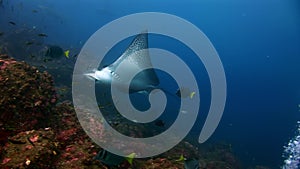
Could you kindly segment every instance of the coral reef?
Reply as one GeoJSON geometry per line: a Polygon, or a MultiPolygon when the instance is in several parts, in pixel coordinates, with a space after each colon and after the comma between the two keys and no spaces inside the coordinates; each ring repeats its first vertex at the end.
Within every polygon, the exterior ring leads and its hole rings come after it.
{"type": "Polygon", "coordinates": [[[41,72],[36,68],[29,65],[24,62],[18,62],[6,55],[0,55],[0,91],[1,95],[0,104],[0,133],[9,131],[13,131],[17,132],[30,130],[34,129],[38,129],[41,127],[45,127],[47,120],[49,117],[51,110],[57,99],[53,85],[53,81],[50,75],[46,72],[41,72]]]}
{"type": "Polygon", "coordinates": [[[99,165],[94,164],[99,162],[93,160],[100,148],[95,144],[92,141],[85,133],[81,127],[77,119],[75,111],[72,104],[67,101],[57,105],[54,110],[54,116],[52,120],[52,125],[51,127],[55,130],[56,134],[55,138],[60,144],[60,157],[55,163],[57,168],[66,169],[71,168],[69,169],[80,168],[93,168],[93,166],[98,167],[99,165]]]}
{"type": "Polygon", "coordinates": [[[54,141],[54,133],[51,129],[45,130],[42,129],[37,131],[35,130],[18,133],[18,134],[14,136],[9,138],[9,142],[4,146],[3,155],[1,163],[2,168],[42,168],[54,168],[52,162],[57,158],[58,154],[58,143],[54,141]]]}

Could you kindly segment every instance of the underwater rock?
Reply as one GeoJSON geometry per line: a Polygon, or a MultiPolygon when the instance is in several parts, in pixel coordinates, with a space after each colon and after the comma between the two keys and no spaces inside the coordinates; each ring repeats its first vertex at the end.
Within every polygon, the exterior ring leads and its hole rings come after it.
{"type": "Polygon", "coordinates": [[[94,158],[100,150],[101,148],[94,143],[87,135],[83,130],[76,116],[76,113],[73,106],[70,102],[66,101],[56,105],[55,109],[53,111],[54,116],[51,120],[51,127],[56,132],[55,139],[59,142],[60,152],[61,152],[59,157],[55,163],[56,168],[60,169],[72,169],[77,168],[75,169],[94,168],[106,168],[94,158]]]}
{"type": "Polygon", "coordinates": [[[96,155],[99,148],[93,144],[90,140],[81,140],[83,141],[75,142],[66,146],[65,148],[61,149],[61,153],[59,159],[55,162],[56,166],[57,169],[72,169],[77,168],[75,169],[95,168],[105,168],[105,166],[100,163],[97,160],[93,160],[96,155]]]}
{"type": "Polygon", "coordinates": [[[101,149],[101,148],[92,142],[92,141],[81,128],[76,116],[72,103],[64,102],[59,104],[52,110],[49,123],[49,127],[44,128],[37,131],[35,130],[23,132],[17,134],[11,137],[8,137],[8,141],[3,148],[0,145],[0,168],[41,168],[70,169],[99,168],[105,169],[106,167],[94,158],[101,149]]]}
{"type": "Polygon", "coordinates": [[[148,160],[142,164],[139,168],[142,169],[184,169],[184,168],[183,164],[174,162],[168,159],[164,158],[154,158],[156,159],[152,159],[148,160]]]}
{"type": "MultiPolygon", "coordinates": [[[[19,62],[10,57],[6,55],[0,55],[0,91],[1,95],[0,102],[0,132],[14,131],[16,133],[21,131],[25,131],[34,129],[38,129],[47,125],[47,120],[49,117],[52,106],[55,105],[57,99],[56,96],[52,78],[47,72],[41,72],[36,68],[29,65],[24,62],[19,62]]],[[[4,140],[1,137],[0,140],[4,140]]]]}
{"type": "Polygon", "coordinates": [[[76,113],[73,106],[70,102],[66,101],[59,104],[57,104],[53,111],[54,116],[51,120],[51,126],[56,132],[56,139],[61,142],[64,146],[66,146],[75,142],[88,138],[81,126],[76,116],[76,113]]]}
{"type": "Polygon", "coordinates": [[[170,159],[174,159],[178,161],[181,155],[182,156],[187,159],[192,159],[197,158],[195,159],[199,158],[199,152],[198,147],[195,146],[188,142],[189,141],[184,140],[170,150],[163,154],[162,155],[162,156],[170,159]]]}
{"type": "Polygon", "coordinates": [[[28,131],[19,133],[14,136],[9,138],[9,142],[4,146],[0,163],[2,168],[49,168],[49,169],[54,168],[53,163],[57,157],[59,153],[58,146],[57,142],[55,142],[54,132],[51,130],[44,130],[42,129],[37,131],[35,130],[28,131]]]}
{"type": "Polygon", "coordinates": [[[213,144],[207,144],[199,146],[199,159],[200,165],[201,163],[200,169],[205,168],[218,169],[231,168],[238,169],[242,168],[236,157],[233,151],[231,144],[223,143],[215,143],[213,144]]]}

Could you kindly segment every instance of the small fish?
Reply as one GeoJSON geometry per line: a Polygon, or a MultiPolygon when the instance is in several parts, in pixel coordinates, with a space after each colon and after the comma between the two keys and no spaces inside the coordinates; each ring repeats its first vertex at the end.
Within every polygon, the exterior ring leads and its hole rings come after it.
{"type": "Polygon", "coordinates": [[[66,92],[68,89],[65,87],[63,87],[59,89],[59,91],[64,92],[66,92]]]}
{"type": "Polygon", "coordinates": [[[12,25],[16,25],[16,23],[12,21],[8,22],[12,25]]]}
{"type": "Polygon", "coordinates": [[[48,37],[48,35],[43,33],[39,33],[41,34],[38,34],[38,36],[43,37],[48,37]]]}
{"type": "Polygon", "coordinates": [[[180,159],[174,160],[177,162],[181,162],[186,160],[186,159],[183,155],[182,153],[180,157],[178,158],[180,159]]]}
{"type": "Polygon", "coordinates": [[[196,93],[197,92],[191,92],[190,95],[191,100],[192,99],[196,93]]]}
{"type": "Polygon", "coordinates": [[[183,87],[182,87],[178,89],[176,93],[177,96],[181,98],[185,98],[190,97],[192,99],[196,93],[197,92],[191,92],[189,88],[183,87]]]}
{"type": "Polygon", "coordinates": [[[24,44],[27,46],[33,45],[35,43],[32,41],[28,41],[24,44]]]}
{"type": "Polygon", "coordinates": [[[32,11],[33,13],[37,13],[38,11],[34,9],[32,11]]]}
{"type": "Polygon", "coordinates": [[[65,57],[68,58],[69,58],[69,52],[71,51],[68,50],[64,52],[65,57]]]}
{"type": "Polygon", "coordinates": [[[60,47],[55,45],[50,45],[49,47],[48,45],[45,55],[46,57],[57,58],[59,58],[63,56],[64,54],[65,56],[65,54],[64,50],[60,47]]]}
{"type": "Polygon", "coordinates": [[[101,161],[102,163],[111,167],[114,166],[116,166],[122,163],[125,159],[124,157],[116,155],[105,150],[101,150],[97,155],[95,158],[97,160],[101,161]]]}
{"type": "Polygon", "coordinates": [[[128,162],[131,166],[133,164],[133,160],[136,156],[136,153],[132,153],[128,155],[124,158],[128,161],[128,162]]]}
{"type": "Polygon", "coordinates": [[[190,160],[185,160],[184,163],[184,169],[200,169],[200,165],[198,160],[194,159],[188,159],[190,160]]]}
{"type": "Polygon", "coordinates": [[[189,113],[185,110],[180,111],[181,113],[185,114],[189,113]]]}
{"type": "Polygon", "coordinates": [[[4,32],[0,32],[0,36],[4,35],[4,32]]]}
{"type": "Polygon", "coordinates": [[[165,125],[164,121],[159,119],[160,120],[156,120],[155,123],[155,125],[160,127],[164,127],[165,125]]]}

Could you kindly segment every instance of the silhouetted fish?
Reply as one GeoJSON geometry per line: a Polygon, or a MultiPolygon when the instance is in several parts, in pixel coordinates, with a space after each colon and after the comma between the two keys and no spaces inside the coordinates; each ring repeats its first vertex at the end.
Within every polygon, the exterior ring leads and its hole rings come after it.
{"type": "Polygon", "coordinates": [[[38,36],[43,37],[48,37],[48,35],[43,33],[39,33],[41,34],[38,34],[38,36]]]}
{"type": "Polygon", "coordinates": [[[16,23],[12,21],[8,22],[12,25],[16,25],[16,23]]]}
{"type": "Polygon", "coordinates": [[[32,41],[28,41],[24,43],[26,44],[24,45],[29,46],[34,44],[34,42],[32,41]]]}
{"type": "Polygon", "coordinates": [[[57,58],[62,57],[64,54],[64,52],[62,48],[58,46],[54,45],[53,46],[49,46],[48,45],[47,50],[45,54],[46,57],[57,58]]]}
{"type": "Polygon", "coordinates": [[[116,166],[120,164],[127,159],[124,158],[124,157],[116,155],[105,150],[101,150],[97,155],[95,158],[95,159],[100,161],[104,164],[111,167],[114,166],[116,166]]]}
{"type": "Polygon", "coordinates": [[[155,121],[155,125],[160,127],[164,127],[165,125],[164,121],[159,119],[155,121]]]}
{"type": "Polygon", "coordinates": [[[191,159],[189,160],[185,160],[184,163],[184,169],[200,169],[199,162],[199,161],[195,159],[191,159]]]}

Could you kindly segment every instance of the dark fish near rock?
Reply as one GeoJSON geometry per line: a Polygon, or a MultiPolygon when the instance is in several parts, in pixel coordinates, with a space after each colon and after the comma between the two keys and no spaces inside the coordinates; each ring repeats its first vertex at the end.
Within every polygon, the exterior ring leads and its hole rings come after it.
{"type": "Polygon", "coordinates": [[[112,166],[116,166],[120,164],[124,161],[125,161],[125,158],[114,154],[109,152],[105,150],[101,150],[97,155],[95,158],[95,159],[100,161],[106,165],[112,167],[112,166]]]}
{"type": "Polygon", "coordinates": [[[189,160],[185,160],[184,163],[184,169],[200,169],[199,161],[195,159],[191,159],[189,160]]]}
{"type": "Polygon", "coordinates": [[[29,46],[34,44],[34,42],[32,41],[28,41],[24,43],[26,44],[24,45],[29,46]]]}
{"type": "Polygon", "coordinates": [[[47,50],[45,54],[46,57],[57,58],[62,57],[64,54],[64,52],[62,48],[58,46],[54,46],[56,45],[52,46],[49,46],[48,45],[47,50]]]}
{"type": "Polygon", "coordinates": [[[11,21],[9,23],[12,25],[16,25],[16,23],[11,21]]]}
{"type": "Polygon", "coordinates": [[[165,125],[164,121],[159,119],[160,120],[156,120],[155,123],[155,125],[160,127],[164,127],[165,125]]]}
{"type": "Polygon", "coordinates": [[[41,34],[38,34],[38,36],[43,37],[48,37],[48,35],[43,33],[39,33],[41,34]]]}

